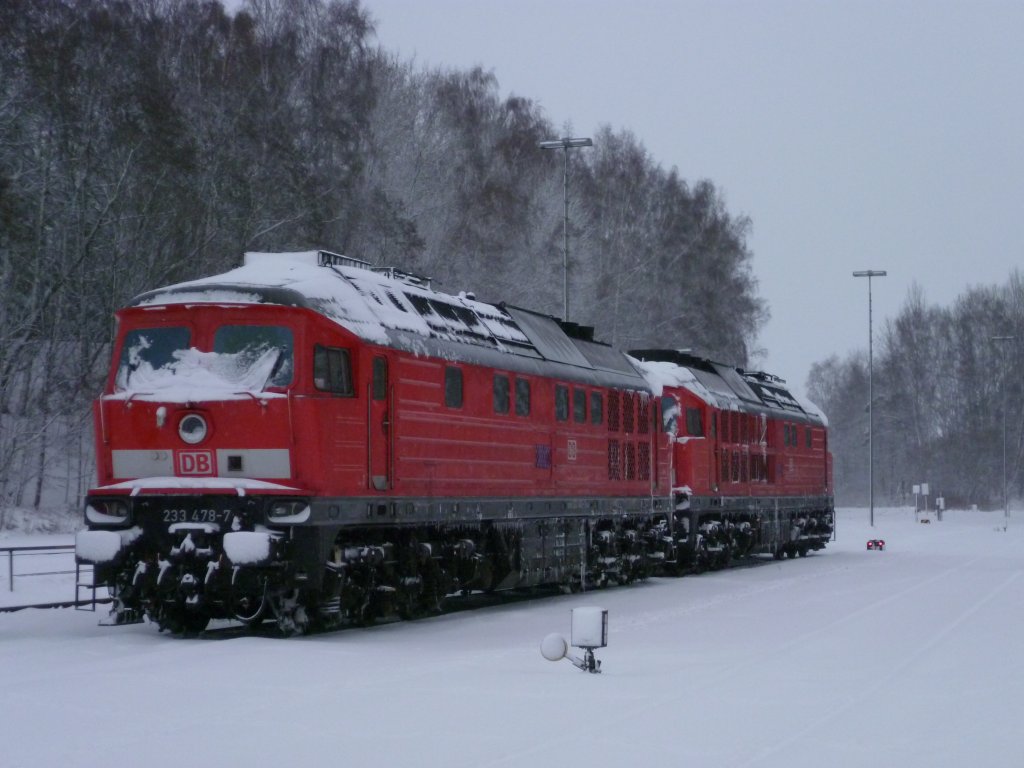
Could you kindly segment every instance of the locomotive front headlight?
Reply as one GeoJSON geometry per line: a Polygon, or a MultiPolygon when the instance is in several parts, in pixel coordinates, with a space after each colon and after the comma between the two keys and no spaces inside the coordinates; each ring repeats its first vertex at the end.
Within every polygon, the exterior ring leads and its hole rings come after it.
{"type": "Polygon", "coordinates": [[[191,413],[182,418],[179,423],[178,430],[180,438],[187,444],[194,445],[201,443],[208,435],[208,426],[205,418],[199,414],[191,413]]]}
{"type": "Polygon", "coordinates": [[[129,517],[129,506],[127,500],[115,499],[89,499],[86,504],[86,518],[88,522],[98,524],[117,524],[124,523],[129,517]]]}
{"type": "Polygon", "coordinates": [[[268,523],[298,523],[305,522],[311,517],[311,509],[307,501],[291,499],[272,502],[267,509],[268,523]]]}

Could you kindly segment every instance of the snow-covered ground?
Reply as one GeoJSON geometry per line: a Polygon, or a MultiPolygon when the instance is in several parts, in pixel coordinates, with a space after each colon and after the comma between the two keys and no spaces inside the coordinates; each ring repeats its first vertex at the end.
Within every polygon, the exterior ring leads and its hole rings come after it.
{"type": "MultiPolygon", "coordinates": [[[[876,510],[876,527],[867,527],[867,510],[841,510],[838,541],[812,557],[678,579],[657,579],[632,587],[519,603],[418,621],[288,640],[248,636],[224,640],[171,638],[149,625],[98,627],[98,615],[69,609],[0,613],[0,766],[28,768],[331,765],[374,766],[830,766],[1020,766],[1024,719],[1024,519],[1013,517],[1004,534],[1002,514],[948,512],[944,523],[918,524],[908,510],[876,510]],[[551,631],[568,634],[571,607],[598,605],[610,611],[610,647],[597,652],[604,673],[593,676],[541,658],[539,643],[551,631]],[[867,552],[865,540],[886,538],[886,552],[867,552]]],[[[52,589],[69,596],[71,576],[17,579],[15,593],[36,598],[52,589]]],[[[0,586],[10,605],[5,561],[0,586]]]]}

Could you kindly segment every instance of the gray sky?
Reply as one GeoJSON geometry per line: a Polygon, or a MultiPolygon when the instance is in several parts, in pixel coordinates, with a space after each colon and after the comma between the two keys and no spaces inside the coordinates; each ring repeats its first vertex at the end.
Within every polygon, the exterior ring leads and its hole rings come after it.
{"type": "Polygon", "coordinates": [[[1024,256],[1024,2],[873,2],[598,0],[363,0],[376,22],[379,44],[423,65],[465,68],[478,64],[495,73],[502,91],[536,99],[556,125],[571,124],[576,135],[590,135],[601,123],[634,131],[657,162],[691,180],[710,178],[723,193],[730,212],[751,217],[754,272],[773,316],[758,340],[767,352],[760,365],[802,387],[812,362],[867,346],[867,280],[852,278],[852,270],[886,269],[890,276],[873,281],[876,340],[885,319],[897,313],[912,282],[921,285],[929,302],[948,305],[969,285],[1003,283],[1024,256]]]}

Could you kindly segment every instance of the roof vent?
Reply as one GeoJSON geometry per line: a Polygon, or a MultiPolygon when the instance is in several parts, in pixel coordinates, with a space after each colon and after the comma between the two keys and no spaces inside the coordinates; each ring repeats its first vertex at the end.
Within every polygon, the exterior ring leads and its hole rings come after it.
{"type": "Polygon", "coordinates": [[[753,371],[741,369],[737,369],[743,376],[767,383],[773,383],[786,384],[785,380],[778,376],[762,371],[753,371]]]}
{"type": "Polygon", "coordinates": [[[432,278],[405,271],[392,267],[372,267],[371,270],[386,277],[428,290],[432,289],[431,283],[432,278]]]}
{"type": "Polygon", "coordinates": [[[654,349],[635,349],[629,350],[628,354],[642,361],[657,362],[670,362],[683,367],[689,367],[697,365],[703,367],[707,367],[711,361],[693,354],[692,348],[676,349],[654,349]]]}
{"type": "Polygon", "coordinates": [[[594,341],[594,334],[595,330],[593,326],[588,326],[569,321],[561,320],[557,321],[565,334],[571,338],[587,341],[594,341]]]}

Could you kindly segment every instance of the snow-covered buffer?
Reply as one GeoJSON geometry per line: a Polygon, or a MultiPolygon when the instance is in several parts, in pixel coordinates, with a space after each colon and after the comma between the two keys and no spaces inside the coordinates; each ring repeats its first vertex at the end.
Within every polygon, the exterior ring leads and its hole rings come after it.
{"type": "Polygon", "coordinates": [[[128,548],[142,533],[141,528],[134,527],[129,529],[119,531],[99,530],[88,530],[80,531],[76,534],[75,551],[76,558],[80,563],[99,564],[114,562],[122,552],[128,548]]]}
{"type": "Polygon", "coordinates": [[[223,546],[226,555],[233,565],[266,565],[274,560],[282,541],[281,534],[265,531],[238,531],[226,533],[223,538],[223,546]]]}

